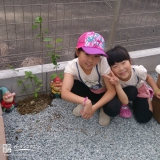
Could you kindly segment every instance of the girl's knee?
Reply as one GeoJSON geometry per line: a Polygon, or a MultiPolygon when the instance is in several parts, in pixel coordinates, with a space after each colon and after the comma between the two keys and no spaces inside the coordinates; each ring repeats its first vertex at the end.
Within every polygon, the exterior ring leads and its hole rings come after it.
{"type": "Polygon", "coordinates": [[[152,117],[153,114],[149,109],[148,114],[142,115],[136,115],[135,117],[137,121],[137,122],[142,123],[146,123],[150,121],[152,117]]]}
{"type": "Polygon", "coordinates": [[[134,86],[128,86],[122,89],[124,90],[124,91],[128,97],[129,100],[132,101],[137,97],[138,93],[138,91],[136,87],[134,86]]]}
{"type": "Polygon", "coordinates": [[[104,107],[104,113],[111,117],[115,117],[120,114],[120,109],[116,108],[117,109],[105,109],[104,107]]]}
{"type": "Polygon", "coordinates": [[[112,100],[105,105],[103,107],[104,111],[107,115],[111,117],[115,117],[115,116],[119,115],[120,111],[121,103],[116,95],[112,100]]]}
{"type": "Polygon", "coordinates": [[[152,111],[149,110],[149,105],[148,100],[149,99],[145,98],[136,97],[136,98],[133,102],[133,108],[135,117],[139,123],[146,123],[150,121],[152,117],[152,113],[153,115],[152,111]]]}

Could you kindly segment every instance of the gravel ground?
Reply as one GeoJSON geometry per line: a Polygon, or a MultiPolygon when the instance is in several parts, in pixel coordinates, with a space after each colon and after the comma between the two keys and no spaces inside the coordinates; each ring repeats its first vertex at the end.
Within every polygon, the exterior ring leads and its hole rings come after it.
{"type": "MultiPolygon", "coordinates": [[[[160,160],[160,126],[153,118],[149,123],[145,124],[138,124],[134,118],[124,119],[118,116],[112,119],[109,125],[105,127],[100,126],[98,123],[99,111],[97,111],[91,119],[85,120],[80,117],[76,117],[72,115],[72,111],[76,104],[70,103],[65,101],[61,99],[54,99],[51,106],[44,110],[38,114],[30,115],[20,115],[15,108],[10,114],[3,113],[6,134],[6,138],[7,144],[11,144],[12,152],[8,156],[8,160],[83,160],[152,160],[160,160]]],[[[152,72],[151,75],[156,79],[158,75],[152,72]]]]}

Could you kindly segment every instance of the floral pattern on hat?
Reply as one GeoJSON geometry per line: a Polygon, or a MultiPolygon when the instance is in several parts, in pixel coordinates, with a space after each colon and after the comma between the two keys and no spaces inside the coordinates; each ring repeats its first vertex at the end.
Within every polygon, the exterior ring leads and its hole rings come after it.
{"type": "Polygon", "coordinates": [[[85,47],[93,47],[98,48],[102,50],[104,50],[105,46],[105,42],[102,36],[97,33],[92,32],[88,32],[90,33],[87,33],[85,41],[85,47]]]}

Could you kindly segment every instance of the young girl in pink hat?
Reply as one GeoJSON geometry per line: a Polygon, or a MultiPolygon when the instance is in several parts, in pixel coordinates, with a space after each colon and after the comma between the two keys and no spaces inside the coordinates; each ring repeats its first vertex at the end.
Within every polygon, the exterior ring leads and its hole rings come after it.
{"type": "MultiPolygon", "coordinates": [[[[105,43],[104,38],[100,34],[93,32],[86,32],[81,35],[78,40],[77,47],[76,45],[75,59],[69,61],[64,71],[64,76],[61,94],[62,99],[75,103],[79,104],[75,109],[74,107],[73,114],[76,116],[81,116],[86,119],[91,118],[95,111],[100,108],[100,113],[99,124],[103,126],[108,125],[110,121],[110,117],[114,117],[119,115],[121,103],[116,95],[115,87],[110,83],[108,78],[107,78],[102,74],[110,75],[110,68],[107,61],[107,56],[105,52],[104,53],[105,43]]],[[[126,95],[126,100],[124,97],[124,102],[129,100],[126,95]]],[[[124,96],[125,98],[125,93],[124,96]]]]}
{"type": "Polygon", "coordinates": [[[107,59],[112,71],[111,76],[107,76],[110,80],[111,83],[115,86],[118,96],[121,101],[123,105],[121,106],[120,115],[121,117],[125,118],[129,118],[133,115],[130,109],[127,104],[122,102],[123,98],[122,94],[126,94],[129,100],[133,102],[132,109],[135,117],[139,123],[147,123],[152,117],[152,113],[153,111],[151,102],[151,98],[153,95],[153,90],[155,95],[158,98],[160,98],[160,90],[152,77],[148,74],[147,75],[147,71],[141,64],[140,66],[131,64],[131,60],[130,56],[128,52],[124,47],[120,46],[117,46],[107,51],[107,55],[110,57],[107,59]],[[146,82],[152,87],[150,88],[146,85],[146,82]]]}

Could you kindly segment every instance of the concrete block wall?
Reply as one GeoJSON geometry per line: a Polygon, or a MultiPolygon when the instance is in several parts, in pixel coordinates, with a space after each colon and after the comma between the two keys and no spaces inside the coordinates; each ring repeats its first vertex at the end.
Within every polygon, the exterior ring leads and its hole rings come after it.
{"type": "Polygon", "coordinates": [[[146,68],[148,72],[155,71],[156,66],[160,64],[160,48],[154,48],[150,49],[142,50],[130,52],[130,55],[133,60],[135,65],[142,65],[146,68]]]}
{"type": "MultiPolygon", "coordinates": [[[[0,87],[5,86],[3,87],[7,87],[11,92],[16,92],[16,98],[21,99],[26,95],[25,93],[21,93],[22,89],[22,87],[17,85],[17,75],[21,78],[23,79],[25,70],[26,71],[32,71],[38,78],[42,79],[42,66],[40,65],[36,65],[38,66],[35,66],[19,68],[16,69],[16,75],[13,70],[4,70],[0,71],[0,87]]],[[[134,62],[135,65],[142,65],[149,71],[147,72],[155,71],[156,66],[160,64],[160,48],[154,48],[152,49],[151,49],[135,51],[129,53],[134,62]]],[[[53,64],[46,64],[44,65],[43,66],[43,86],[41,90],[42,91],[50,91],[50,88],[51,76],[55,71],[53,68],[53,64]]],[[[59,65],[58,72],[62,71],[63,73],[64,68],[67,63],[67,61],[63,62],[60,62],[59,65]]]]}
{"type": "MultiPolygon", "coordinates": [[[[28,67],[18,68],[14,70],[16,71],[10,70],[4,70],[0,71],[0,87],[7,87],[10,92],[15,92],[16,94],[16,98],[17,100],[22,99],[26,96],[26,94],[25,92],[21,93],[22,89],[22,85],[18,86],[17,79],[18,81],[18,78],[24,79],[25,73],[25,71],[32,71],[32,73],[36,75],[39,79],[42,79],[42,73],[43,75],[43,86],[40,91],[50,91],[50,83],[52,79],[51,80],[51,75],[57,72],[52,68],[54,67],[53,64],[47,64],[43,65],[43,74],[42,71],[42,66],[40,65],[28,67]]],[[[59,64],[58,73],[61,72],[63,73],[63,70],[67,62],[60,62],[59,64]]],[[[32,92],[32,89],[31,90],[32,92]]]]}

